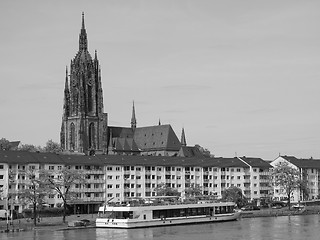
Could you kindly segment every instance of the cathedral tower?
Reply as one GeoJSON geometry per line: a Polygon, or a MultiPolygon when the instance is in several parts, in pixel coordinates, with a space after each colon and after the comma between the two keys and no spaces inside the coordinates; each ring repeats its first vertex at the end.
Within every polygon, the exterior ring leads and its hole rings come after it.
{"type": "Polygon", "coordinates": [[[107,147],[107,115],[103,109],[103,94],[101,80],[101,71],[96,50],[93,60],[88,50],[88,43],[84,20],[84,13],[82,13],[82,25],[79,37],[79,49],[76,55],[71,61],[69,75],[67,68],[66,70],[63,111],[62,122],[60,137],[61,147],[67,151],[73,151],[82,153],[86,153],[98,151],[105,151],[107,147]]]}

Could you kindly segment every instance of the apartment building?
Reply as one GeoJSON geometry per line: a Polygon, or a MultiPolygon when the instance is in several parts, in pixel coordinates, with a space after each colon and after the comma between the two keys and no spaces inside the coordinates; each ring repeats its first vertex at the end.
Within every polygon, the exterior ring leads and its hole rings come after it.
{"type": "MultiPolygon", "coordinates": [[[[190,158],[180,157],[146,156],[102,155],[93,156],[75,155],[61,155],[50,153],[36,153],[13,151],[0,151],[0,183],[6,191],[4,195],[12,193],[19,193],[24,187],[28,187],[28,180],[23,173],[26,169],[32,168],[36,171],[43,169],[52,171],[53,177],[59,177],[59,170],[65,167],[82,171],[85,176],[85,184],[74,184],[72,189],[78,197],[70,202],[75,212],[84,213],[89,213],[97,211],[98,207],[106,201],[115,202],[124,202],[134,198],[144,198],[156,196],[155,188],[160,184],[177,189],[181,194],[181,198],[185,197],[186,189],[193,187],[200,189],[204,195],[210,195],[216,198],[221,198],[225,189],[234,186],[241,189],[246,197],[252,200],[258,199],[268,196],[269,192],[268,186],[264,185],[267,181],[269,174],[268,170],[270,165],[261,159],[255,158],[212,158],[198,157],[190,158]]],[[[19,201],[18,197],[11,199],[11,204],[6,197],[0,202],[0,209],[8,206],[20,212],[29,206],[19,201]]],[[[62,202],[61,196],[53,192],[46,197],[46,203],[51,207],[61,206],[62,202]]]]}
{"type": "MultiPolygon", "coordinates": [[[[320,195],[320,160],[310,159],[298,159],[293,156],[279,156],[274,160],[270,164],[274,167],[281,162],[287,162],[290,166],[299,170],[300,174],[300,179],[306,183],[306,192],[299,188],[294,190],[291,196],[291,202],[296,202],[305,200],[309,200],[318,199],[320,195]]],[[[274,187],[274,198],[278,200],[286,200],[287,196],[283,189],[280,187],[274,187]]]]}

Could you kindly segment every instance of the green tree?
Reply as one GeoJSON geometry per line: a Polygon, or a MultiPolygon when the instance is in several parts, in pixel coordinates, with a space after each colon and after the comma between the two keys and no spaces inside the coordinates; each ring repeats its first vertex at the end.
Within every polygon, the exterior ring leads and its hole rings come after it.
{"type": "Polygon", "coordinates": [[[61,148],[60,144],[55,142],[51,139],[47,141],[45,147],[44,145],[44,149],[42,149],[46,152],[53,152],[53,153],[57,152],[61,152],[61,148]]]}
{"type": "Polygon", "coordinates": [[[11,148],[11,146],[10,141],[9,141],[5,138],[1,138],[0,141],[0,150],[10,150],[11,148]]]}
{"type": "Polygon", "coordinates": [[[74,188],[75,184],[83,184],[86,182],[85,179],[85,174],[80,170],[72,169],[68,167],[65,167],[60,170],[46,170],[44,171],[45,181],[46,185],[52,190],[54,191],[62,198],[64,211],[63,212],[63,222],[65,223],[66,216],[67,210],[67,205],[73,200],[77,198],[77,192],[74,191],[74,188]]]}
{"type": "Polygon", "coordinates": [[[158,184],[156,188],[153,190],[155,191],[157,196],[180,196],[181,194],[177,189],[169,187],[164,183],[159,183],[161,184],[158,184]]]}
{"type": "Polygon", "coordinates": [[[195,147],[199,149],[199,150],[204,156],[209,157],[213,157],[213,156],[210,151],[206,148],[203,147],[198,144],[196,144],[195,147]]]}
{"type": "Polygon", "coordinates": [[[184,191],[185,192],[185,196],[187,199],[190,198],[194,198],[201,197],[203,196],[202,192],[202,188],[200,186],[196,185],[193,183],[189,186],[191,187],[186,187],[184,191]]]}
{"type": "Polygon", "coordinates": [[[281,188],[284,189],[286,196],[287,194],[289,210],[290,210],[291,195],[295,189],[298,189],[300,185],[300,174],[299,170],[295,168],[290,166],[287,162],[280,162],[274,167],[272,175],[273,179],[273,185],[281,188]]]}
{"type": "Polygon", "coordinates": [[[39,146],[37,147],[31,144],[21,144],[21,146],[17,149],[20,151],[24,151],[33,152],[42,151],[41,147],[39,146]]]}
{"type": "Polygon", "coordinates": [[[243,194],[241,189],[233,186],[234,187],[230,187],[225,190],[222,195],[222,199],[226,201],[234,202],[240,208],[246,204],[247,204],[247,200],[243,194]]]}

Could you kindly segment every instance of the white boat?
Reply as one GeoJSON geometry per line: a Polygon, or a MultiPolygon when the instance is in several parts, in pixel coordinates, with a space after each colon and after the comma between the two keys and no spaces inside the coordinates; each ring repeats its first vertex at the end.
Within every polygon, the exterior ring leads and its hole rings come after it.
{"type": "Polygon", "coordinates": [[[240,216],[240,211],[236,211],[234,208],[235,204],[232,202],[199,202],[190,204],[184,203],[171,203],[156,205],[148,205],[144,204],[134,205],[129,204],[126,206],[113,206],[107,205],[99,208],[98,216],[96,219],[96,227],[107,228],[135,228],[186,224],[204,223],[213,222],[237,220],[240,216]]]}

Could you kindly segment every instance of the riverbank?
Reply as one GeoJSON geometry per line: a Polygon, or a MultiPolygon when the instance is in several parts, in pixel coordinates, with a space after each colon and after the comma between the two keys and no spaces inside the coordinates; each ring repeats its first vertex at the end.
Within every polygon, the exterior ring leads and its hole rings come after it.
{"type": "Polygon", "coordinates": [[[71,215],[66,217],[66,223],[63,223],[62,216],[56,217],[48,217],[42,218],[38,221],[35,227],[33,223],[33,219],[16,219],[11,222],[10,219],[8,225],[6,220],[0,220],[0,234],[7,231],[14,232],[20,231],[37,230],[44,230],[48,231],[59,230],[63,230],[79,228],[86,228],[95,227],[96,214],[82,214],[78,215],[71,215]],[[76,227],[68,227],[68,223],[75,221],[79,221],[82,220],[88,220],[88,224],[86,226],[76,227]]]}
{"type": "MultiPolygon", "coordinates": [[[[78,215],[71,215],[66,217],[66,223],[62,223],[62,217],[48,217],[40,219],[36,226],[33,225],[33,219],[15,219],[11,224],[10,220],[8,226],[6,220],[0,221],[0,233],[4,233],[8,230],[11,232],[35,230],[53,231],[74,229],[81,228],[91,228],[95,227],[96,214],[82,214],[78,215]],[[69,227],[68,223],[75,221],[85,220],[83,219],[88,220],[89,224],[87,226],[73,227],[69,227]]],[[[241,218],[247,218],[270,217],[286,216],[299,215],[303,215],[320,214],[320,206],[306,206],[304,210],[290,210],[286,207],[287,208],[275,209],[265,209],[254,211],[241,211],[241,218]]]]}
{"type": "Polygon", "coordinates": [[[279,209],[271,209],[269,208],[260,210],[252,211],[242,211],[241,213],[241,217],[244,218],[266,217],[271,217],[286,216],[299,215],[303,215],[320,214],[320,206],[306,206],[305,208],[301,210],[297,210],[293,209],[289,210],[288,207],[286,207],[279,209]]]}

